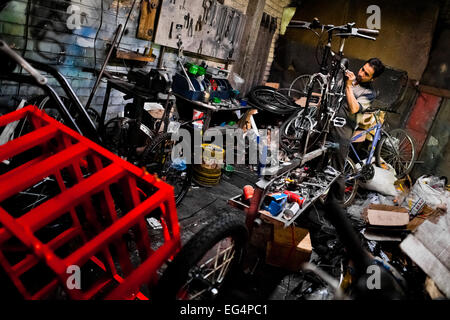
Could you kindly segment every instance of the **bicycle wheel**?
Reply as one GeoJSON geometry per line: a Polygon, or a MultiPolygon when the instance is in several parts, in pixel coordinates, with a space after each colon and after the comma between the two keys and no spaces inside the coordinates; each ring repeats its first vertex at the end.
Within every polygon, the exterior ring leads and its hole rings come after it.
{"type": "Polygon", "coordinates": [[[304,135],[306,131],[313,127],[314,127],[314,122],[311,122],[315,112],[315,108],[309,108],[309,115],[306,116],[302,124],[301,119],[302,115],[305,110],[302,107],[299,112],[293,115],[281,125],[280,130],[280,145],[286,152],[290,153],[294,153],[300,151],[301,147],[300,142],[304,135]]]}
{"type": "Polygon", "coordinates": [[[357,170],[354,162],[348,157],[347,157],[345,165],[343,174],[345,178],[345,183],[344,202],[343,206],[346,207],[350,206],[353,202],[357,192],[358,187],[357,170]]]}
{"type": "MultiPolygon", "coordinates": [[[[60,122],[64,124],[64,119],[55,102],[51,98],[50,96],[42,95],[39,96],[35,96],[28,100],[29,104],[36,105],[39,109],[43,110],[50,116],[60,122]]],[[[61,95],[61,100],[71,113],[76,120],[79,116],[79,113],[75,109],[70,99],[61,95]]],[[[100,118],[100,114],[96,110],[92,108],[87,108],[86,111],[89,116],[94,123],[97,128],[99,123],[100,118]]]]}
{"type": "Polygon", "coordinates": [[[242,261],[244,248],[248,236],[248,232],[243,219],[235,215],[225,215],[210,223],[192,237],[175,257],[164,272],[157,285],[154,298],[161,301],[170,299],[189,300],[212,300],[218,297],[226,282],[242,261]]]}
{"type": "Polygon", "coordinates": [[[173,159],[172,151],[177,142],[172,140],[172,135],[169,133],[164,133],[156,137],[145,149],[139,163],[140,166],[144,166],[149,173],[155,174],[163,180],[174,187],[175,201],[177,205],[180,203],[190,188],[193,174],[192,165],[187,163],[187,162],[183,157],[183,155],[177,155],[173,159]]]}
{"type": "Polygon", "coordinates": [[[301,99],[302,97],[306,96],[307,92],[307,87],[311,77],[310,75],[300,75],[300,76],[294,79],[290,85],[289,88],[288,96],[294,99],[295,100],[301,99]]]}
{"type": "Polygon", "coordinates": [[[383,136],[377,146],[376,153],[376,164],[381,167],[383,160],[394,168],[397,174],[397,178],[401,178],[407,175],[411,170],[414,164],[416,154],[414,142],[413,138],[403,129],[394,129],[383,136]]]}
{"type": "Polygon", "coordinates": [[[130,126],[132,126],[132,119],[124,117],[118,117],[109,120],[105,125],[104,134],[104,146],[109,150],[117,155],[121,157],[127,157],[130,153],[129,138],[130,126]]]}

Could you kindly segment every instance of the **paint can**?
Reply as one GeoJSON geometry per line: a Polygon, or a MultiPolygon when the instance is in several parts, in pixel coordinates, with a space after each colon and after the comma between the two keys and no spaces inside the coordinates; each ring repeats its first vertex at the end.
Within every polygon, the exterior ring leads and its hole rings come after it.
{"type": "Polygon", "coordinates": [[[289,220],[293,218],[298,212],[300,209],[300,207],[298,203],[296,202],[292,202],[287,205],[285,210],[283,212],[283,218],[287,220],[289,220]]]}

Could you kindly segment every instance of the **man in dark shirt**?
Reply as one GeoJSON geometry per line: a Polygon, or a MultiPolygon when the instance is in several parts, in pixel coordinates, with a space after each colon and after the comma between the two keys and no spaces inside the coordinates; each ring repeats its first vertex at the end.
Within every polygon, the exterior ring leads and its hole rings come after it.
{"type": "MultiPolygon", "coordinates": [[[[345,102],[338,111],[337,116],[346,119],[346,124],[342,127],[331,126],[330,135],[330,139],[339,144],[339,150],[332,156],[332,166],[337,170],[343,173],[351,139],[357,126],[357,114],[362,113],[369,108],[376,95],[372,85],[373,81],[382,74],[385,68],[382,62],[377,58],[371,58],[365,62],[356,75],[352,72],[348,70],[346,74],[345,92],[346,96],[345,102]]],[[[333,188],[335,198],[342,203],[344,202],[345,182],[345,178],[342,174],[337,181],[337,188],[333,188]]]]}

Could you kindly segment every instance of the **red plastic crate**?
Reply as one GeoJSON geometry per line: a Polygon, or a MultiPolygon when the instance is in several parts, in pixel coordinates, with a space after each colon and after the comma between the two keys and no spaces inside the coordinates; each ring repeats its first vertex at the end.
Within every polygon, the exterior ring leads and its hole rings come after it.
{"type": "Polygon", "coordinates": [[[22,109],[0,117],[0,131],[10,123],[21,121],[17,128],[26,128],[24,134],[0,146],[0,162],[9,161],[9,166],[2,164],[0,174],[0,264],[13,284],[26,299],[62,298],[79,299],[148,299],[142,292],[143,285],[154,284],[157,280],[157,270],[177,253],[181,246],[179,228],[174,199],[173,187],[120,158],[53,119],[34,106],[29,106],[22,109]],[[159,217],[163,228],[163,240],[153,241],[150,237],[146,218],[153,215],[159,217]],[[69,289],[66,283],[73,281],[73,272],[69,266],[78,266],[81,271],[81,288],[69,289]],[[28,197],[36,197],[38,201],[27,206],[28,197]],[[35,188],[41,188],[38,195],[34,195],[35,188]]]}

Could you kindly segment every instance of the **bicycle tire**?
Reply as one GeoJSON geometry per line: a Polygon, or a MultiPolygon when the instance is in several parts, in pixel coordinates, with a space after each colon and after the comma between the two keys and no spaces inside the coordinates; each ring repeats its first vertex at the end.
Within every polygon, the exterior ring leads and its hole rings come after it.
{"type": "Polygon", "coordinates": [[[181,249],[174,259],[168,266],[159,280],[156,286],[153,299],[163,301],[181,299],[194,300],[194,298],[200,298],[200,300],[212,300],[219,295],[211,295],[212,288],[216,289],[220,295],[220,290],[238,268],[243,258],[244,248],[249,235],[243,219],[236,215],[227,214],[212,221],[193,236],[181,249]],[[196,276],[203,276],[202,272],[210,273],[208,261],[211,260],[209,254],[216,252],[223,258],[229,251],[234,251],[230,253],[231,257],[226,267],[221,259],[218,259],[225,270],[223,276],[215,278],[215,271],[212,275],[212,283],[205,283],[210,279],[198,283],[196,276]],[[228,246],[222,251],[215,247],[225,241],[228,241],[228,246]],[[195,296],[195,289],[204,290],[202,295],[195,296]]]}
{"type": "Polygon", "coordinates": [[[350,206],[353,202],[356,196],[358,187],[358,179],[354,177],[351,177],[352,176],[356,176],[357,172],[356,166],[354,162],[348,156],[344,167],[344,173],[343,173],[346,178],[345,180],[344,201],[343,206],[346,207],[350,206]],[[351,188],[348,193],[347,190],[348,188],[351,188]],[[349,174],[351,178],[350,180],[349,178],[349,174]]]}
{"type": "Polygon", "coordinates": [[[278,104],[274,95],[276,91],[274,88],[266,86],[255,86],[249,93],[249,97],[250,101],[254,103],[259,109],[273,113],[280,114],[288,114],[294,112],[296,107],[287,108],[283,105],[278,104]]]}
{"type": "MultiPolygon", "coordinates": [[[[31,98],[28,101],[29,104],[36,105],[39,109],[44,110],[47,114],[55,119],[60,122],[64,124],[64,120],[62,115],[58,108],[55,107],[55,104],[51,97],[47,95],[39,95],[31,98]]],[[[97,128],[100,120],[100,113],[90,107],[85,110],[89,116],[94,123],[97,128]]],[[[64,104],[75,118],[78,118],[78,114],[75,110],[69,98],[62,96],[60,97],[64,104]]]]}
{"type": "Polygon", "coordinates": [[[415,144],[414,140],[405,130],[398,128],[399,129],[394,129],[388,132],[388,135],[383,135],[380,141],[377,145],[375,153],[376,157],[375,158],[377,166],[381,167],[383,160],[393,167],[395,170],[399,179],[405,177],[412,169],[416,157],[415,144]],[[395,146],[395,141],[390,142],[392,137],[399,140],[400,140],[399,145],[395,146]],[[397,147],[405,152],[406,159],[401,155],[397,149],[397,147]],[[406,145],[402,144],[405,140],[406,145]]]}
{"type": "MultiPolygon", "coordinates": [[[[179,205],[187,193],[191,185],[193,173],[192,164],[186,164],[186,168],[180,175],[178,170],[169,172],[174,173],[174,177],[178,176],[179,173],[179,177],[183,177],[184,172],[184,178],[180,185],[174,185],[167,175],[164,174],[164,170],[166,169],[165,165],[169,165],[172,169],[171,162],[166,162],[166,160],[171,158],[171,154],[165,153],[160,161],[155,162],[157,155],[157,149],[162,147],[169,143],[173,143],[172,136],[170,133],[164,133],[155,137],[146,147],[138,164],[142,167],[146,167],[149,172],[157,174],[159,178],[163,179],[174,187],[175,198],[175,202],[177,206],[179,205]],[[161,162],[162,160],[161,167],[157,166],[157,163],[161,162]]],[[[164,146],[164,152],[168,151],[164,146]]],[[[170,153],[173,147],[170,148],[170,153]]]]}
{"type": "Polygon", "coordinates": [[[296,92],[300,95],[302,93],[294,89],[283,88],[279,88],[273,92],[273,96],[277,103],[278,103],[282,106],[287,109],[290,109],[294,111],[297,110],[300,106],[296,104],[294,99],[288,95],[282,92],[287,91],[290,93],[296,92]]]}

